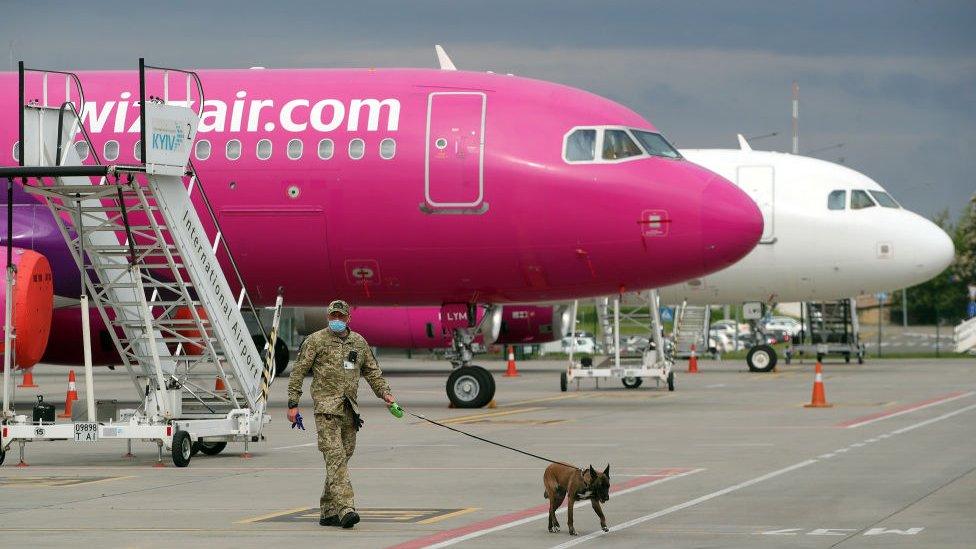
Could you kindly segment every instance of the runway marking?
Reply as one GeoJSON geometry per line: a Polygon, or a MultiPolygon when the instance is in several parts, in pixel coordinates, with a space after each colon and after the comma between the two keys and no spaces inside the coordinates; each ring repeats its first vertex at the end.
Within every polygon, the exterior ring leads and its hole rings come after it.
{"type": "Polygon", "coordinates": [[[567,399],[579,398],[585,395],[582,393],[573,393],[571,394],[554,396],[531,399],[513,402],[499,405],[499,407],[508,407],[542,402],[546,402],[567,399]]]}
{"type": "Polygon", "coordinates": [[[889,410],[857,418],[840,423],[836,425],[838,427],[849,428],[855,428],[909,413],[974,395],[976,392],[970,391],[968,392],[958,391],[916,403],[906,405],[889,410]]]}
{"type": "MultiPolygon", "coordinates": [[[[766,481],[829,459],[829,454],[824,454],[816,458],[812,458],[743,482],[710,493],[674,506],[639,517],[614,526],[610,527],[609,532],[597,531],[552,547],[551,549],[565,549],[610,533],[618,531],[682,510],[689,508],[710,500],[766,481]]],[[[976,403],[915,424],[887,433],[888,436],[899,435],[952,417],[971,410],[976,409],[976,403]]],[[[851,446],[836,450],[833,454],[850,451],[851,446]]]]}
{"type": "MultiPolygon", "coordinates": [[[[447,509],[435,508],[361,508],[357,510],[363,522],[426,524],[435,523],[453,517],[473,512],[478,508],[447,509]]],[[[249,518],[235,522],[235,524],[250,524],[260,522],[297,523],[313,523],[317,524],[321,514],[320,507],[302,507],[249,518]]]]}
{"type": "Polygon", "coordinates": [[[87,485],[125,479],[136,478],[132,476],[100,477],[19,477],[16,476],[12,477],[0,477],[0,486],[8,488],[38,488],[69,487],[87,485]]]}
{"type": "MultiPolygon", "coordinates": [[[[485,418],[503,416],[515,414],[531,412],[546,409],[543,407],[531,407],[527,408],[520,408],[516,409],[482,413],[438,420],[437,421],[444,424],[461,424],[485,418]]],[[[426,422],[415,422],[415,424],[426,424],[426,422]]]]}
{"type": "MultiPolygon", "coordinates": [[[[389,549],[417,549],[425,547],[431,549],[449,546],[488,534],[517,526],[548,517],[548,503],[546,503],[509,514],[498,516],[461,527],[437,533],[393,546],[389,549]]],[[[645,475],[612,487],[611,493],[618,496],[639,490],[674,479],[700,472],[705,469],[691,469],[676,468],[661,470],[655,474],[645,475]]],[[[566,509],[564,505],[557,513],[565,513],[566,509]]]]}

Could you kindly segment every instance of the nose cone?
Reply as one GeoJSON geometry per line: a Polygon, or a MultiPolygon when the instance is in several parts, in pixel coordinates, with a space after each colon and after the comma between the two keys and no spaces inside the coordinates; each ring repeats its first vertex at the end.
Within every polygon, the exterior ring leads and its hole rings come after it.
{"type": "Polygon", "coordinates": [[[914,220],[909,236],[911,250],[910,255],[916,277],[913,283],[922,283],[936,276],[946,269],[953,261],[955,257],[955,246],[948,234],[935,224],[921,216],[912,213],[914,220]]]}
{"type": "Polygon", "coordinates": [[[746,255],[755,247],[762,235],[764,225],[762,213],[754,202],[747,194],[730,182],[716,175],[703,191],[700,219],[703,249],[702,254],[703,267],[709,272],[714,272],[725,268],[737,262],[746,255]]]}

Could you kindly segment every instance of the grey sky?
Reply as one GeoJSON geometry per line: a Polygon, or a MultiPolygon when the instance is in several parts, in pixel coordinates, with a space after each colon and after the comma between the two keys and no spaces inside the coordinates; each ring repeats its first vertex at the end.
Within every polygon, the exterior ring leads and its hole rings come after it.
{"type": "Polygon", "coordinates": [[[140,55],[157,64],[193,67],[290,67],[435,66],[432,43],[443,43],[459,68],[508,72],[574,85],[617,100],[646,116],[680,146],[735,146],[734,133],[755,135],[778,131],[780,135],[754,143],[757,148],[788,150],[790,135],[790,82],[797,79],[801,87],[801,152],[845,142],[845,146],[815,156],[845,163],[879,181],[907,206],[929,216],[947,207],[957,216],[976,186],[976,2],[924,1],[797,2],[793,1],[634,2],[584,1],[533,2],[529,0],[356,2],[109,2],[60,3],[0,1],[0,48],[14,40],[14,56],[36,66],[70,69],[131,68],[140,55]]]}

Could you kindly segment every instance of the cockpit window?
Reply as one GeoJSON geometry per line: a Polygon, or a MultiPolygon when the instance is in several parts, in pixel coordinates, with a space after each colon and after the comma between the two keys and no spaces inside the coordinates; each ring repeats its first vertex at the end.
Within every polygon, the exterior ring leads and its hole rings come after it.
{"type": "Polygon", "coordinates": [[[830,193],[828,197],[828,210],[844,210],[846,207],[846,198],[847,194],[846,190],[835,190],[830,193]]]}
{"type": "Polygon", "coordinates": [[[876,205],[867,192],[863,190],[853,190],[851,196],[851,209],[854,210],[872,207],[876,205]]]}
{"type": "Polygon", "coordinates": [[[609,129],[605,130],[602,157],[606,160],[616,160],[634,156],[638,156],[642,154],[641,150],[625,131],[609,129]]]}
{"type": "Polygon", "coordinates": [[[880,206],[887,208],[892,208],[897,209],[901,207],[887,192],[871,190],[870,193],[874,198],[880,206]]]}
{"type": "Polygon", "coordinates": [[[682,156],[659,134],[643,130],[631,129],[632,132],[649,155],[670,158],[679,158],[682,156]]]}
{"type": "Polygon", "coordinates": [[[565,157],[567,161],[591,161],[595,159],[596,135],[596,129],[581,129],[575,131],[568,136],[566,143],[565,157]]]}

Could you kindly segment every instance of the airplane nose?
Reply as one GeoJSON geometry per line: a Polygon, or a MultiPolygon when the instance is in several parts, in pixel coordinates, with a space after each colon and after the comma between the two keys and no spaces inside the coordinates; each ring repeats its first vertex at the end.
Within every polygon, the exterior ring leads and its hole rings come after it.
{"type": "Polygon", "coordinates": [[[912,254],[920,275],[924,277],[921,281],[928,280],[944,271],[953,261],[955,257],[955,246],[949,235],[939,227],[927,219],[916,215],[917,227],[913,232],[914,244],[912,254]]]}
{"type": "Polygon", "coordinates": [[[763,233],[763,216],[756,204],[746,193],[730,182],[718,176],[713,176],[712,181],[705,186],[702,196],[700,221],[703,247],[702,258],[704,268],[709,272],[718,271],[737,262],[755,247],[763,233]]]}

